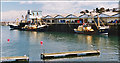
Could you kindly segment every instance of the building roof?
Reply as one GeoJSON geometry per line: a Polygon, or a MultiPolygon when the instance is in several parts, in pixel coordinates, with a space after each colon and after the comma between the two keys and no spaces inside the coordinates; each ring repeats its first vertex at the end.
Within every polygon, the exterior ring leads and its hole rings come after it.
{"type": "MultiPolygon", "coordinates": [[[[103,14],[99,14],[98,17],[111,17],[109,15],[103,14]]],[[[96,16],[93,17],[97,18],[97,14],[96,16]]]]}
{"type": "Polygon", "coordinates": [[[91,13],[82,14],[76,13],[78,14],[54,14],[43,16],[43,18],[49,18],[47,19],[52,18],[90,18],[95,17],[93,18],[97,18],[97,14],[99,18],[100,17],[119,17],[120,14],[117,12],[103,12],[102,14],[98,13],[94,13],[90,14],[91,13]],[[91,17],[91,16],[92,16],[92,17],[91,17]]]}
{"type": "Polygon", "coordinates": [[[58,15],[53,18],[65,18],[61,15],[58,15]]]}
{"type": "Polygon", "coordinates": [[[102,13],[110,16],[117,14],[119,13],[117,12],[106,12],[102,13]]]}
{"type": "Polygon", "coordinates": [[[70,14],[65,17],[66,18],[78,18],[78,17],[72,14],[70,14]]]}
{"type": "Polygon", "coordinates": [[[120,16],[119,12],[118,14],[113,15],[110,17],[120,17],[120,16]]]}
{"type": "Polygon", "coordinates": [[[79,18],[89,18],[90,15],[86,14],[79,16],[79,18]]]}
{"type": "Polygon", "coordinates": [[[84,14],[78,13],[74,13],[76,14],[72,14],[78,17],[84,14]]]}
{"type": "Polygon", "coordinates": [[[54,18],[52,16],[48,15],[44,17],[42,18],[54,18]]]}

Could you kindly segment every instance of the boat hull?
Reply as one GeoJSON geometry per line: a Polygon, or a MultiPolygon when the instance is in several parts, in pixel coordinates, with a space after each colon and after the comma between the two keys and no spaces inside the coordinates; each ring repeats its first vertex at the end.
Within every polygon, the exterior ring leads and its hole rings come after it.
{"type": "Polygon", "coordinates": [[[42,27],[37,28],[37,30],[35,31],[41,32],[46,31],[48,28],[48,26],[46,26],[42,27]]]}
{"type": "Polygon", "coordinates": [[[30,28],[22,28],[19,30],[28,31],[33,31],[42,32],[46,31],[48,27],[46,26],[37,28],[30,27],[32,28],[28,27],[30,28]]]}
{"type": "Polygon", "coordinates": [[[9,25],[11,29],[20,29],[20,26],[17,26],[9,25]]]}
{"type": "Polygon", "coordinates": [[[99,31],[98,29],[98,34],[101,34],[108,35],[108,33],[109,29],[100,29],[99,31]]]}
{"type": "Polygon", "coordinates": [[[82,34],[94,34],[96,32],[92,31],[76,31],[74,30],[75,33],[82,34]]]}

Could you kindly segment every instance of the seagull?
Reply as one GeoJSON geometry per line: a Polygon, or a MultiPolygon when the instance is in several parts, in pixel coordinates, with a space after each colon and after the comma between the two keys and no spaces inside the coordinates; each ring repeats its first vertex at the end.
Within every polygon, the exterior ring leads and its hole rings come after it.
{"type": "Polygon", "coordinates": [[[95,45],[91,45],[91,47],[95,47],[95,45]]]}

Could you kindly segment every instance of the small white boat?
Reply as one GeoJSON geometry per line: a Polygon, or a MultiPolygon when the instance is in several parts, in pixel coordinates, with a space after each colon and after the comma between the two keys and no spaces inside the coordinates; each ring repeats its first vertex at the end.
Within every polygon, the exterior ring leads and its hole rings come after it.
{"type": "Polygon", "coordinates": [[[20,26],[16,24],[10,23],[9,25],[11,29],[19,29],[20,27],[20,26]]]}

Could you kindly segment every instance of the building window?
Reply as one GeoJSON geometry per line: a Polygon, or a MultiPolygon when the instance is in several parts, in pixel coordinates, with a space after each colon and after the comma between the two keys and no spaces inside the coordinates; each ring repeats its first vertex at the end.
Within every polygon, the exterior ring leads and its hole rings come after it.
{"type": "Polygon", "coordinates": [[[52,23],[54,23],[54,20],[52,20],[52,23]]]}
{"type": "Polygon", "coordinates": [[[47,20],[48,23],[50,23],[50,20],[47,20]]]}

